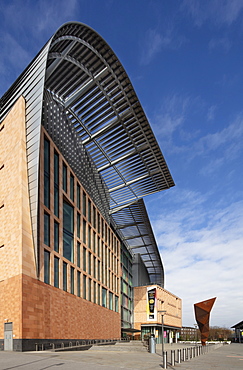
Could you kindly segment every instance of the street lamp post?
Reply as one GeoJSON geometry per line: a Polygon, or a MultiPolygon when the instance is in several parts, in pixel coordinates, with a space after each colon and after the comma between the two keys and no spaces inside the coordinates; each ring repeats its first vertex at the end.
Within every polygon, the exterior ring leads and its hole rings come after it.
{"type": "Polygon", "coordinates": [[[198,334],[198,330],[197,332],[198,328],[198,325],[196,324],[194,324],[195,330],[195,336],[196,345],[197,347],[198,334]]]}
{"type": "Polygon", "coordinates": [[[166,310],[162,310],[164,311],[159,311],[157,312],[161,314],[162,324],[162,331],[161,335],[162,339],[162,358],[163,360],[164,348],[164,320],[163,318],[166,313],[166,310]]]}

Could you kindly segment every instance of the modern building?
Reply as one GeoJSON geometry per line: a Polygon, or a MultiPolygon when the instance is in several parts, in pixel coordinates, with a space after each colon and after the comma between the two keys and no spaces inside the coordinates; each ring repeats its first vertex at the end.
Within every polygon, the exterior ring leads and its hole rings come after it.
{"type": "Polygon", "coordinates": [[[232,328],[234,329],[234,341],[239,343],[243,343],[243,321],[240,322],[231,327],[232,328]]]}
{"type": "Polygon", "coordinates": [[[199,330],[197,325],[195,323],[195,327],[190,327],[182,326],[180,330],[180,340],[185,341],[197,341],[201,338],[199,330]]]}
{"type": "Polygon", "coordinates": [[[124,332],[134,330],[134,285],[153,284],[162,292],[164,285],[164,273],[162,263],[143,200],[144,196],[170,188],[174,183],[164,158],[131,83],[123,67],[114,53],[104,40],[93,30],[84,24],[72,22],[62,25],[0,100],[0,334],[0,348],[19,351],[33,349],[40,343],[60,344],[65,341],[95,339],[113,339],[121,337],[121,328],[124,332]]]}
{"type": "Polygon", "coordinates": [[[160,285],[149,285],[145,286],[140,286],[134,287],[134,328],[141,330],[141,339],[152,334],[157,338],[157,343],[162,343],[162,337],[165,343],[176,343],[179,337],[182,317],[181,302],[180,298],[162,288],[160,285]]]}

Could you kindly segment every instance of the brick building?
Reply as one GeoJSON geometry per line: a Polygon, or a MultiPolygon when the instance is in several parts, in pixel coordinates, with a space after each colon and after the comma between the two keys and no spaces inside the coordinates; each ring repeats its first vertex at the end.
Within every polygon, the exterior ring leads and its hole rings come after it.
{"type": "Polygon", "coordinates": [[[158,292],[164,284],[164,271],[143,200],[143,196],[175,186],[174,182],[145,115],[127,75],[113,51],[95,31],[83,24],[72,22],[64,25],[58,30],[0,100],[0,316],[0,348],[20,351],[34,349],[36,344],[49,342],[57,344],[64,341],[87,339],[113,339],[121,337],[121,330],[132,329],[134,325],[134,310],[133,287],[139,285],[138,280],[158,285],[158,292]]]}

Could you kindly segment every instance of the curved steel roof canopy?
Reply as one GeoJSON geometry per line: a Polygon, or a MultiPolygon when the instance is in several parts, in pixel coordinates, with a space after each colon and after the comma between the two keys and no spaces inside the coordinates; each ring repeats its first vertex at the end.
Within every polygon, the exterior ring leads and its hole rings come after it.
{"type": "Polygon", "coordinates": [[[49,49],[46,73],[45,87],[63,107],[74,129],[88,152],[91,156],[108,189],[110,196],[110,208],[133,201],[149,194],[166,189],[174,185],[171,175],[142,108],[131,83],[124,69],[115,54],[103,39],[94,31],[85,25],[73,23],[69,23],[61,27],[54,36],[49,49]]]}

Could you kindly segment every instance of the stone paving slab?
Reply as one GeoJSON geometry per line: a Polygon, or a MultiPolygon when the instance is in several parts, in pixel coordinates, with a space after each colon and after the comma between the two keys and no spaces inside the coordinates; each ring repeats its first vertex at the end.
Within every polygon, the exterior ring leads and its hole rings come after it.
{"type": "MultiPolygon", "coordinates": [[[[48,369],[53,370],[57,369],[64,370],[105,370],[130,369],[151,370],[162,369],[161,345],[157,345],[157,349],[158,353],[153,354],[139,350],[138,352],[136,344],[133,350],[126,348],[122,350],[118,347],[114,346],[112,348],[100,350],[101,349],[94,350],[69,352],[30,352],[26,353],[8,352],[0,352],[0,370],[46,370],[48,369]]],[[[176,364],[174,368],[168,365],[168,369],[182,370],[183,369],[203,370],[220,369],[220,370],[243,369],[243,344],[233,344],[223,346],[210,352],[180,364],[176,364]]],[[[172,346],[166,345],[165,348],[168,352],[171,349],[183,348],[183,345],[174,345],[172,346]]]]}

